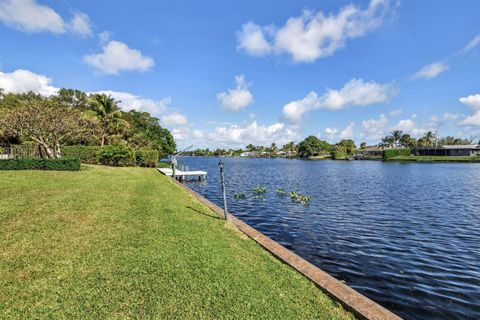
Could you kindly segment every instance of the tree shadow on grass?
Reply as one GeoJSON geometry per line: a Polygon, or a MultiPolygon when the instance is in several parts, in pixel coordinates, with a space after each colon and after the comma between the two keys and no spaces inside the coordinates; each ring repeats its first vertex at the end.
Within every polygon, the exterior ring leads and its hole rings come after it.
{"type": "Polygon", "coordinates": [[[223,219],[215,213],[214,212],[208,213],[205,212],[197,209],[190,206],[187,206],[187,209],[190,209],[196,212],[206,216],[210,218],[217,219],[223,219]]]}

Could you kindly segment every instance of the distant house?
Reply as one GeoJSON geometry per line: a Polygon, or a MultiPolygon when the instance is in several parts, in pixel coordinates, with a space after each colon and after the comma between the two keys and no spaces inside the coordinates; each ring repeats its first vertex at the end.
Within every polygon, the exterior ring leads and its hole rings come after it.
{"type": "Polygon", "coordinates": [[[378,159],[382,158],[383,152],[383,148],[376,146],[369,146],[369,147],[357,151],[356,159],[357,158],[365,158],[374,159],[378,158],[378,159]]]}
{"type": "Polygon", "coordinates": [[[415,149],[415,154],[421,156],[480,156],[480,145],[442,145],[444,146],[430,147],[419,147],[415,149]]]}

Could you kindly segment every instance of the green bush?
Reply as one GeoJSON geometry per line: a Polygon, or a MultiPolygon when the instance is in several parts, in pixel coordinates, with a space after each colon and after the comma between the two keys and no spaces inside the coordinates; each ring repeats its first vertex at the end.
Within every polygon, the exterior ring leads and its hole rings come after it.
{"type": "Polygon", "coordinates": [[[12,159],[0,160],[0,170],[45,170],[68,171],[76,171],[80,170],[80,166],[81,162],[79,158],[75,158],[64,157],[59,159],[35,158],[26,158],[12,159]]]}
{"type": "Polygon", "coordinates": [[[99,162],[104,165],[121,166],[135,166],[135,154],[133,150],[129,147],[124,145],[109,145],[102,147],[98,154],[99,162]]]}
{"type": "Polygon", "coordinates": [[[336,160],[340,160],[348,158],[350,156],[345,152],[337,150],[333,150],[331,154],[332,155],[332,159],[336,160]]]}
{"type": "Polygon", "coordinates": [[[383,159],[386,160],[393,157],[402,156],[410,156],[411,152],[412,151],[408,148],[403,148],[401,149],[388,149],[383,151],[383,159]]]}
{"type": "Polygon", "coordinates": [[[93,164],[99,164],[98,152],[103,148],[99,146],[92,146],[76,145],[74,146],[65,146],[61,148],[63,156],[68,157],[72,157],[79,158],[82,163],[93,164]]]}
{"type": "Polygon", "coordinates": [[[135,155],[136,163],[137,166],[146,167],[156,167],[159,159],[159,152],[154,150],[148,149],[141,149],[135,151],[135,155]]]}

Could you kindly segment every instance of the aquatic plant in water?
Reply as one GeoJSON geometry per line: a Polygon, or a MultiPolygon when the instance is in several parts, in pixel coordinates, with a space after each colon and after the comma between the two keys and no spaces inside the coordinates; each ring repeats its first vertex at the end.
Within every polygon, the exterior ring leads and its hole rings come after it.
{"type": "Polygon", "coordinates": [[[280,188],[281,189],[276,189],[276,191],[277,195],[282,196],[286,196],[288,194],[285,190],[280,188]]]}
{"type": "Polygon", "coordinates": [[[252,189],[253,193],[257,195],[261,195],[265,194],[267,190],[266,187],[262,186],[256,186],[256,187],[252,189]]]}
{"type": "Polygon", "coordinates": [[[310,203],[311,198],[310,196],[306,196],[293,191],[291,193],[290,191],[290,196],[293,201],[297,203],[303,204],[304,205],[308,205],[309,201],[310,203]]]}
{"type": "Polygon", "coordinates": [[[245,199],[246,197],[245,193],[241,192],[237,192],[235,193],[234,194],[234,199],[245,199]]]}

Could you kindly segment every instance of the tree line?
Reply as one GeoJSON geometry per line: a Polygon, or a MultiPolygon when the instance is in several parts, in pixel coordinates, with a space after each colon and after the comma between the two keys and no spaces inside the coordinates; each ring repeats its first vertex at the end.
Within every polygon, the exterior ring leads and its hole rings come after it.
{"type": "MultiPolygon", "coordinates": [[[[366,142],[362,142],[358,148],[352,139],[345,139],[341,140],[337,143],[332,144],[312,135],[307,137],[299,143],[289,142],[280,147],[273,143],[268,146],[249,144],[244,148],[232,149],[197,149],[184,153],[185,155],[208,156],[239,156],[244,155],[258,157],[298,157],[302,158],[323,157],[332,157],[336,159],[348,158],[354,155],[357,151],[366,149],[368,146],[366,142]]],[[[389,134],[382,138],[376,147],[385,148],[405,148],[430,147],[444,145],[464,145],[473,143],[474,139],[467,139],[450,136],[443,137],[439,137],[431,131],[426,132],[423,136],[417,139],[399,130],[394,130],[389,134]]]]}
{"type": "Polygon", "coordinates": [[[431,131],[427,131],[423,136],[417,139],[406,133],[400,130],[394,130],[389,134],[382,138],[379,144],[380,147],[395,148],[407,148],[426,147],[430,147],[444,145],[466,145],[470,144],[474,142],[474,138],[467,139],[450,136],[442,137],[438,137],[437,134],[431,131]]]}
{"type": "Polygon", "coordinates": [[[32,92],[24,93],[6,93],[0,89],[0,143],[13,144],[36,144],[48,158],[61,158],[61,147],[65,145],[92,145],[96,146],[113,145],[125,145],[134,149],[150,149],[158,151],[162,155],[175,153],[176,145],[173,137],[168,129],[161,127],[159,119],[146,112],[132,110],[127,112],[122,110],[119,106],[120,101],[115,100],[112,96],[98,93],[89,94],[79,90],[62,88],[57,94],[50,97],[41,96],[32,92]]]}

